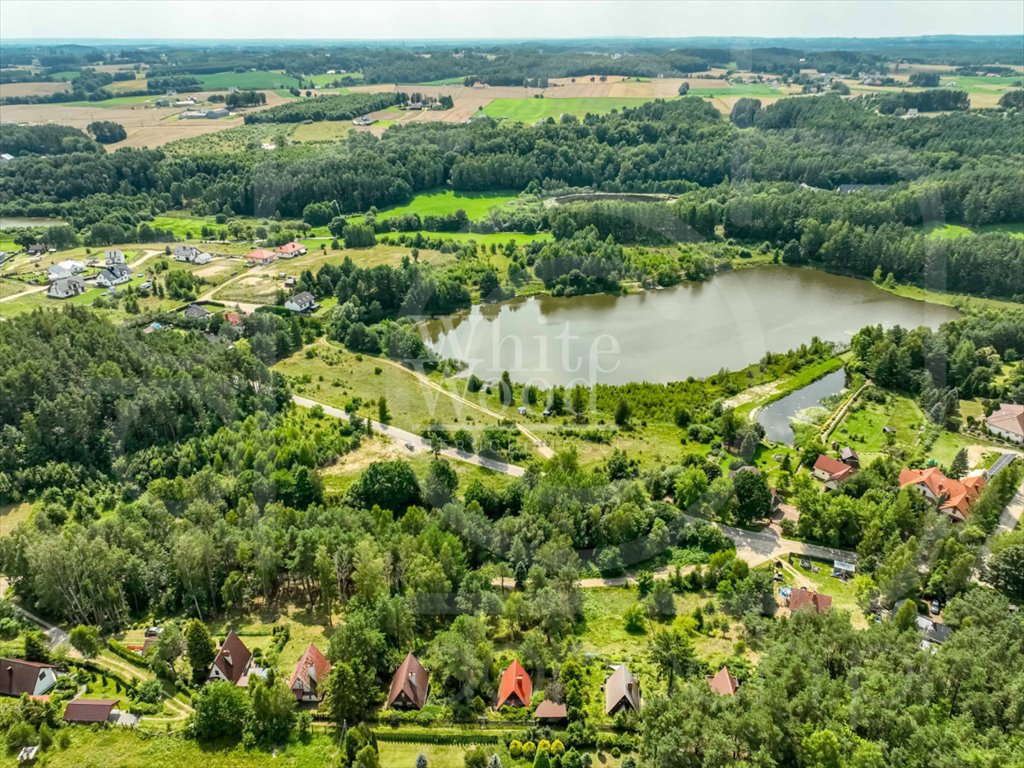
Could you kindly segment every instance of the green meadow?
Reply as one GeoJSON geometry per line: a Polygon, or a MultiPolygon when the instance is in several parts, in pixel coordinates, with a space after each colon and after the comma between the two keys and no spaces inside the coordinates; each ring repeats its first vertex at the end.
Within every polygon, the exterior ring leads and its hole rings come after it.
{"type": "Polygon", "coordinates": [[[592,97],[588,98],[503,98],[495,99],[484,107],[484,113],[492,118],[531,123],[549,118],[557,119],[564,114],[582,117],[589,113],[596,114],[603,114],[628,107],[636,107],[652,99],[629,97],[592,97]]]}
{"type": "Polygon", "coordinates": [[[503,205],[518,198],[515,193],[488,193],[456,192],[452,190],[437,190],[416,195],[410,203],[394,207],[381,212],[381,218],[411,214],[440,216],[449,214],[461,209],[465,211],[468,217],[472,220],[484,218],[491,208],[503,205]]]}
{"type": "Polygon", "coordinates": [[[926,225],[924,230],[929,238],[938,239],[948,239],[993,232],[1001,232],[1017,238],[1024,238],[1024,223],[996,224],[971,228],[961,225],[943,223],[926,225]]]}
{"type": "Polygon", "coordinates": [[[297,87],[299,82],[296,78],[280,72],[260,71],[254,71],[238,72],[228,71],[219,73],[190,75],[199,80],[204,89],[213,90],[225,90],[231,87],[236,87],[240,89],[272,89],[297,87]]]}

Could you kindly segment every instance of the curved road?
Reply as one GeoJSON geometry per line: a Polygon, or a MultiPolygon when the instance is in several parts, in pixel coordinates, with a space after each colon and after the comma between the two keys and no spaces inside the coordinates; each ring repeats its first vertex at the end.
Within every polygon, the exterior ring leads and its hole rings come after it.
{"type": "MultiPolygon", "coordinates": [[[[485,458],[476,454],[469,453],[452,448],[445,448],[439,452],[442,456],[505,474],[514,477],[522,477],[526,470],[520,466],[485,458]]],[[[409,446],[411,454],[431,452],[431,443],[423,437],[390,425],[371,420],[369,420],[373,431],[390,437],[409,446]]],[[[320,406],[325,413],[333,417],[349,420],[351,416],[344,410],[297,395],[293,395],[292,400],[297,405],[308,408],[320,406]]]]}

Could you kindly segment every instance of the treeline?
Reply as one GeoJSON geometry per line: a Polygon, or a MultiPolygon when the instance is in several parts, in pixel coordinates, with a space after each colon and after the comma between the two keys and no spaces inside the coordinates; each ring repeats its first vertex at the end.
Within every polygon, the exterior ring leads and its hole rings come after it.
{"type": "Polygon", "coordinates": [[[102,153],[102,148],[78,129],[67,126],[53,125],[20,125],[3,121],[0,125],[0,152],[16,156],[27,155],[48,155],[67,154],[79,152],[94,153],[102,153]]]}
{"type": "Polygon", "coordinates": [[[245,114],[245,124],[268,123],[294,123],[306,121],[347,120],[404,102],[408,98],[404,93],[351,93],[350,94],[326,96],[284,103],[256,113],[245,114]]]}
{"type": "Polygon", "coordinates": [[[970,108],[970,100],[967,92],[959,90],[943,89],[934,89],[918,92],[911,92],[905,91],[877,96],[865,97],[883,114],[892,114],[900,110],[916,109],[920,112],[965,111],[970,108]]]}

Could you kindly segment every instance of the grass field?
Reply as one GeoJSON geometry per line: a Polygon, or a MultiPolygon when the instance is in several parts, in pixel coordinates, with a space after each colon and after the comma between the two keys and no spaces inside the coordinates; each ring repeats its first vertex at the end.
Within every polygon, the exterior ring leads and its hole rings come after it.
{"type": "Polygon", "coordinates": [[[582,117],[589,113],[602,114],[627,107],[636,107],[651,100],[650,99],[629,97],[600,97],[584,98],[496,98],[484,107],[484,113],[493,118],[528,123],[532,123],[549,118],[557,119],[563,114],[582,117]]]}
{"type": "Polygon", "coordinates": [[[485,217],[491,208],[501,206],[518,198],[516,193],[463,193],[450,190],[437,190],[418,194],[410,203],[381,211],[379,218],[385,218],[410,214],[442,216],[463,209],[471,220],[477,220],[485,217]]]}
{"type": "MultiPolygon", "coordinates": [[[[218,73],[191,75],[200,81],[203,89],[212,90],[226,90],[231,87],[236,87],[240,89],[285,89],[298,86],[298,80],[291,76],[280,72],[260,71],[252,71],[240,72],[227,71],[218,73]]],[[[189,73],[180,73],[184,76],[189,76],[189,73]]]]}
{"type": "MultiPolygon", "coordinates": [[[[485,234],[469,232],[434,232],[425,230],[420,233],[425,237],[431,239],[448,239],[460,243],[474,241],[479,245],[488,245],[492,243],[503,245],[511,241],[518,245],[539,241],[548,241],[554,239],[550,232],[531,234],[508,232],[485,234]]],[[[395,239],[401,234],[413,236],[417,233],[396,233],[378,235],[379,238],[390,238],[395,239]]]]}
{"type": "Polygon", "coordinates": [[[923,230],[929,238],[938,239],[948,239],[994,232],[1002,232],[1014,237],[1024,238],[1024,223],[1000,224],[985,225],[973,228],[961,225],[943,223],[927,225],[923,230]]]}
{"type": "Polygon", "coordinates": [[[349,122],[335,121],[324,121],[297,125],[291,135],[291,141],[304,143],[315,142],[333,142],[342,139],[353,129],[349,122]]]}
{"type": "Polygon", "coordinates": [[[60,103],[59,107],[74,107],[111,108],[142,105],[148,103],[155,102],[161,96],[157,95],[145,95],[141,96],[127,96],[117,97],[100,101],[77,101],[60,103]]]}
{"type": "Polygon", "coordinates": [[[32,504],[28,502],[20,502],[22,503],[0,505],[0,537],[9,535],[14,529],[19,524],[26,521],[30,518],[33,508],[32,504]]]}

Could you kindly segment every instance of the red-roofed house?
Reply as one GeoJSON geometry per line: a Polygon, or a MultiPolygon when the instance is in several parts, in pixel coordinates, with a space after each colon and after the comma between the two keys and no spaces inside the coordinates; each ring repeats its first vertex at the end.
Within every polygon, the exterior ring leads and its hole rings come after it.
{"type": "Polygon", "coordinates": [[[323,694],[321,687],[325,682],[332,665],[312,642],[298,663],[292,676],[289,685],[290,690],[295,694],[297,702],[314,702],[322,700],[323,694]]]}
{"type": "Polygon", "coordinates": [[[986,420],[986,424],[990,432],[1004,439],[1018,443],[1024,443],[1024,405],[1018,404],[1001,404],[999,409],[993,412],[986,420]]]}
{"type": "Polygon", "coordinates": [[[400,666],[393,677],[387,701],[387,707],[398,709],[422,709],[429,693],[429,673],[410,651],[400,666]]]}
{"type": "Polygon", "coordinates": [[[0,663],[0,694],[14,696],[20,696],[24,694],[31,696],[41,696],[53,687],[57,681],[56,669],[53,665],[10,658],[1,658],[0,663]]]}
{"type": "Polygon", "coordinates": [[[514,660],[502,673],[497,701],[495,709],[499,709],[503,706],[525,707],[530,705],[532,694],[532,682],[529,676],[518,661],[514,660]]]}
{"type": "Polygon", "coordinates": [[[946,477],[938,467],[932,467],[924,470],[902,469],[899,476],[899,485],[901,489],[910,485],[916,488],[942,511],[950,516],[955,521],[966,521],[971,505],[979,498],[985,482],[983,474],[976,474],[968,477],[961,481],[946,477]]]}
{"type": "Polygon", "coordinates": [[[822,453],[817,459],[812,470],[813,476],[831,489],[858,472],[856,468],[822,453]]]}
{"type": "Polygon", "coordinates": [[[230,682],[243,687],[247,685],[252,659],[252,654],[233,630],[228,633],[215,658],[207,679],[208,683],[219,680],[230,682]]]}
{"type": "Polygon", "coordinates": [[[245,258],[250,265],[263,265],[272,263],[277,260],[278,254],[272,251],[258,248],[248,253],[245,258]]]}
{"type": "Polygon", "coordinates": [[[275,253],[282,259],[290,259],[307,253],[306,247],[300,243],[294,241],[285,244],[275,249],[275,253]]]}
{"type": "Polygon", "coordinates": [[[224,315],[224,319],[233,327],[237,327],[241,324],[242,320],[242,315],[237,312],[226,312],[224,315]]]}
{"type": "Polygon", "coordinates": [[[737,678],[730,673],[727,667],[723,667],[713,676],[707,675],[706,679],[712,691],[721,695],[733,695],[737,692],[739,685],[737,678]]]}
{"type": "Polygon", "coordinates": [[[800,610],[809,609],[821,614],[826,613],[830,610],[832,602],[832,597],[802,588],[793,588],[790,592],[787,603],[790,611],[794,613],[800,610]]]}

